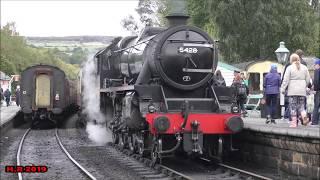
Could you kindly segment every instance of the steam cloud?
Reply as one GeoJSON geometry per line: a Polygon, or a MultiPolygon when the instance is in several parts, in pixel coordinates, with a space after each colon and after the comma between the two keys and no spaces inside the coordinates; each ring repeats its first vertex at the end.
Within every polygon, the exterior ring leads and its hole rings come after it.
{"type": "Polygon", "coordinates": [[[89,58],[93,56],[89,56],[88,60],[84,65],[82,69],[82,78],[83,90],[82,95],[84,106],[83,112],[87,115],[87,125],[86,130],[91,140],[100,145],[103,145],[110,141],[111,141],[111,135],[107,132],[106,123],[104,115],[100,111],[100,106],[99,85],[98,78],[96,75],[96,71],[94,59],[89,58]]]}

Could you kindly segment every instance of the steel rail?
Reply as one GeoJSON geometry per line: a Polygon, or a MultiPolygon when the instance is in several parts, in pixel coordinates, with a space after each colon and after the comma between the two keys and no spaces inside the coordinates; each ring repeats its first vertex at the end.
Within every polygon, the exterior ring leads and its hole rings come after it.
{"type": "Polygon", "coordinates": [[[234,171],[240,172],[244,174],[252,176],[260,179],[267,180],[271,180],[273,179],[263,176],[247,171],[236,168],[222,163],[219,163],[218,165],[225,168],[230,169],[234,171]]]}
{"type": "MultiPolygon", "coordinates": [[[[25,139],[25,138],[30,131],[31,129],[30,127],[24,134],[20,141],[17,154],[16,158],[17,160],[17,166],[21,166],[20,161],[20,157],[23,144],[23,143],[25,139]]],[[[19,180],[22,180],[23,179],[22,176],[21,172],[18,172],[18,176],[19,180]]]]}
{"type": "Polygon", "coordinates": [[[174,174],[179,176],[186,180],[193,180],[191,177],[187,176],[172,169],[163,165],[160,165],[160,167],[170,172],[174,173],[174,174]]]}
{"type": "Polygon", "coordinates": [[[90,179],[95,180],[97,179],[89,172],[83,167],[74,159],[73,158],[68,152],[63,145],[59,137],[58,132],[58,130],[57,127],[55,133],[56,139],[60,147],[71,161],[83,172],[84,172],[90,179]]]}

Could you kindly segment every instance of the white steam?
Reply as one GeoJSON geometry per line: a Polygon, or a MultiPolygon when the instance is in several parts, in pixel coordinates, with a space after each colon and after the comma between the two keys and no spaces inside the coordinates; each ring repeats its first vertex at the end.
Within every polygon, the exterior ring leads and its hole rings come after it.
{"type": "Polygon", "coordinates": [[[96,124],[91,123],[93,122],[88,122],[86,128],[86,130],[88,134],[89,139],[93,141],[99,145],[104,145],[108,142],[111,142],[111,138],[109,133],[107,132],[106,127],[107,126],[96,124]]]}
{"type": "MultiPolygon", "coordinates": [[[[104,115],[100,111],[100,107],[99,84],[99,79],[96,74],[96,70],[95,66],[94,59],[88,58],[87,62],[84,65],[82,69],[82,76],[83,90],[82,95],[84,106],[83,112],[87,115],[87,125],[86,130],[88,134],[90,139],[100,145],[106,144],[111,138],[107,131],[106,126],[106,121],[104,115]]],[[[88,56],[91,57],[93,56],[88,56]]]]}

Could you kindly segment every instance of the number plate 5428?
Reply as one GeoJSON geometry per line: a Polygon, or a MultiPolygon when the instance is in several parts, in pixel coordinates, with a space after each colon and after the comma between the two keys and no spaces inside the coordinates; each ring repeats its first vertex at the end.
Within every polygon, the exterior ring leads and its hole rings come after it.
{"type": "Polygon", "coordinates": [[[198,51],[198,49],[194,47],[179,47],[178,52],[183,53],[197,53],[198,51]]]}

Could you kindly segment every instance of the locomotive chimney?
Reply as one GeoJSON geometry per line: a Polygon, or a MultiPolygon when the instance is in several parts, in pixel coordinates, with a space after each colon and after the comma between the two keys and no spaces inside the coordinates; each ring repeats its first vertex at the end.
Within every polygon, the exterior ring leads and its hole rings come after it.
{"type": "Polygon", "coordinates": [[[187,11],[186,3],[185,0],[169,0],[168,2],[168,6],[169,12],[167,16],[166,17],[169,23],[169,26],[172,27],[172,26],[185,25],[187,24],[187,21],[189,17],[187,11]]]}

